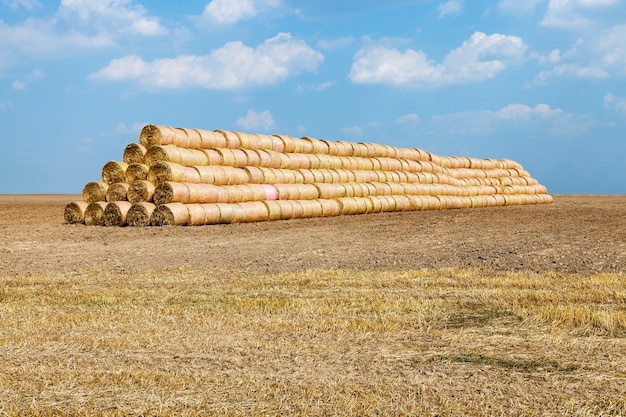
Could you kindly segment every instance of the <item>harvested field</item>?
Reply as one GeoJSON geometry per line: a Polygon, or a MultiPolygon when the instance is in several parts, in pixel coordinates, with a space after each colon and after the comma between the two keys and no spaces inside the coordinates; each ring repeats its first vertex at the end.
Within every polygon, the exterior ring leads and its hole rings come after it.
{"type": "Polygon", "coordinates": [[[64,224],[64,207],[80,195],[0,196],[0,415],[441,415],[536,415],[626,415],[626,196],[554,195],[554,204],[390,213],[191,227],[93,227],[64,224]]]}

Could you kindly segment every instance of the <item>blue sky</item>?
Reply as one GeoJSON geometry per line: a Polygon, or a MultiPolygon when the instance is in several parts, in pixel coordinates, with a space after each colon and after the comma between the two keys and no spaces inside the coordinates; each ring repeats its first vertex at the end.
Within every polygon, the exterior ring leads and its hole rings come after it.
{"type": "Polygon", "coordinates": [[[108,160],[120,160],[126,144],[137,141],[141,126],[151,124],[307,136],[334,140],[369,141],[404,147],[418,147],[437,154],[515,159],[553,193],[626,193],[626,2],[622,0],[386,0],[187,0],[183,2],[114,0],[0,0],[0,193],[80,193],[87,182],[99,179],[102,167],[108,160]]]}

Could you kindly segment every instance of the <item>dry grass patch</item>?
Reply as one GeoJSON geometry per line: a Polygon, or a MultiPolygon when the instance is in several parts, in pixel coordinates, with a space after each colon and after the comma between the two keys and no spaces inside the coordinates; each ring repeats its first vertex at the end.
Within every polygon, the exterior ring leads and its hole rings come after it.
{"type": "Polygon", "coordinates": [[[438,270],[377,272],[315,271],[282,275],[262,275],[236,271],[182,269],[133,273],[82,271],[71,273],[0,278],[0,415],[521,415],[625,415],[626,387],[626,276],[619,274],[584,277],[550,274],[512,274],[490,275],[478,270],[438,270]]]}

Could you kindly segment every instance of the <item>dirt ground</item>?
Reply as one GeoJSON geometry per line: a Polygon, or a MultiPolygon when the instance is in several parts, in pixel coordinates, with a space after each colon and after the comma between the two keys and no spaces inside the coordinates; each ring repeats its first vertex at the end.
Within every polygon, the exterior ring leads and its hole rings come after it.
{"type": "Polygon", "coordinates": [[[551,271],[586,275],[604,272],[626,272],[626,196],[586,195],[556,195],[553,204],[457,210],[386,213],[326,218],[194,227],[101,227],[63,224],[64,205],[81,197],[76,195],[0,195],[0,276],[5,276],[98,268],[114,271],[159,270],[184,267],[237,269],[273,273],[323,269],[357,269],[361,270],[438,268],[445,267],[477,267],[498,271],[551,271]]]}

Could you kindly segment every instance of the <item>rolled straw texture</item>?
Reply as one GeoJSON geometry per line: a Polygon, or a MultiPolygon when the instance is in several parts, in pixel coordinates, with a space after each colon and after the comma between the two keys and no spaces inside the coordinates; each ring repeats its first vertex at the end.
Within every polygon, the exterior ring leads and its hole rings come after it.
{"type": "Polygon", "coordinates": [[[163,145],[174,144],[176,141],[176,133],[173,127],[165,126],[151,125],[147,125],[142,128],[139,136],[139,140],[141,144],[147,148],[154,145],[163,145]]]}
{"type": "Polygon", "coordinates": [[[127,226],[138,227],[145,227],[150,225],[151,219],[152,214],[156,208],[155,204],[148,202],[143,201],[132,204],[132,205],[128,211],[126,219],[127,226]]]}
{"type": "Polygon", "coordinates": [[[158,206],[164,204],[176,202],[185,204],[189,203],[189,199],[190,193],[186,183],[167,181],[157,184],[153,198],[153,202],[158,206]]]}
{"type": "Polygon", "coordinates": [[[132,205],[129,201],[114,201],[108,203],[104,211],[103,217],[103,221],[105,226],[125,226],[127,214],[132,205]]]}
{"type": "Polygon", "coordinates": [[[141,164],[145,164],[145,155],[148,149],[143,145],[139,143],[130,143],[125,147],[123,154],[123,161],[129,164],[137,163],[141,164]]]}
{"type": "Polygon", "coordinates": [[[164,161],[172,162],[182,164],[182,158],[180,150],[177,146],[171,144],[167,145],[154,145],[149,147],[145,155],[145,163],[150,166],[151,166],[157,162],[164,161]]]}
{"type": "Polygon", "coordinates": [[[64,217],[65,223],[70,224],[84,224],[85,218],[85,212],[89,204],[84,201],[75,201],[67,204],[64,211],[64,217]]]}
{"type": "Polygon", "coordinates": [[[107,191],[109,186],[106,182],[102,181],[88,182],[83,189],[82,196],[84,201],[90,204],[99,201],[105,201],[107,191]]]}
{"type": "Polygon", "coordinates": [[[125,172],[128,167],[128,163],[121,161],[109,161],[103,166],[102,173],[102,179],[105,183],[110,184],[122,182],[126,182],[126,176],[125,172]]]}
{"type": "Polygon", "coordinates": [[[152,215],[151,224],[154,226],[164,226],[183,225],[187,225],[189,221],[189,212],[185,204],[179,203],[168,203],[156,207],[152,215]]]}
{"type": "Polygon", "coordinates": [[[152,201],[156,186],[152,182],[145,180],[137,180],[132,183],[128,190],[127,194],[127,198],[129,202],[133,203],[144,202],[148,202],[152,201]]]}
{"type": "MultiPolygon", "coordinates": [[[[184,182],[197,183],[202,182],[201,176],[196,167],[187,167],[172,162],[160,161],[151,166],[148,173],[148,181],[152,182],[156,184],[166,181],[184,182]]],[[[205,167],[209,169],[214,167],[205,167]]]]}
{"type": "Polygon", "coordinates": [[[115,183],[110,185],[105,196],[106,202],[119,201],[127,201],[127,194],[131,184],[125,183],[115,183]]]}
{"type": "Polygon", "coordinates": [[[149,169],[149,165],[142,163],[130,163],[127,168],[125,173],[126,175],[126,182],[130,184],[137,180],[146,180],[148,175],[149,169]]]}
{"type": "Polygon", "coordinates": [[[103,201],[92,202],[86,209],[85,212],[85,224],[89,226],[99,226],[103,225],[103,215],[108,203],[103,201]]]}

